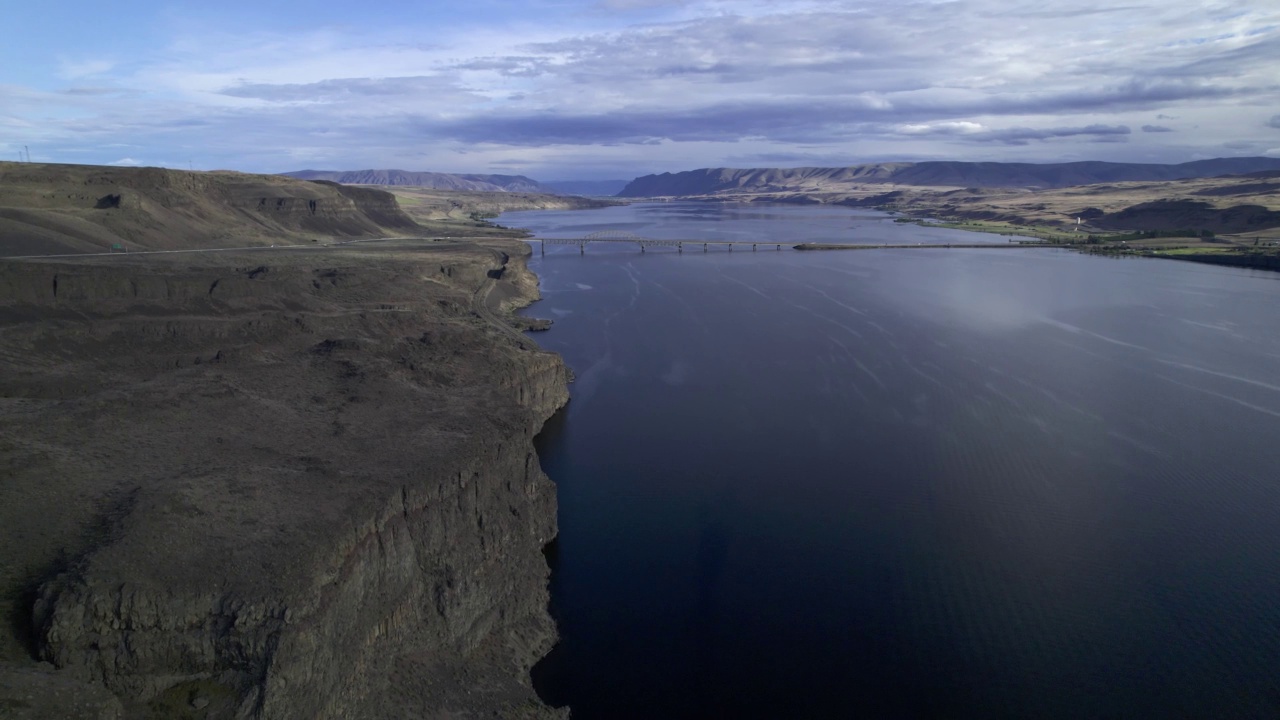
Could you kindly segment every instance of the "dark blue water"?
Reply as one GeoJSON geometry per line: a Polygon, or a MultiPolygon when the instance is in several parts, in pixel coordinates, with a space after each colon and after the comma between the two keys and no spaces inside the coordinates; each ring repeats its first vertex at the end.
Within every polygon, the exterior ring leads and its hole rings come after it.
{"type": "MultiPolygon", "coordinates": [[[[537,342],[563,354],[577,374],[570,404],[539,439],[544,467],[559,486],[560,536],[554,552],[553,605],[564,639],[534,674],[543,697],[572,707],[576,718],[738,717],[991,718],[1278,717],[1280,705],[1280,275],[1153,259],[1111,260],[1051,249],[686,252],[593,244],[586,250],[553,246],[535,263],[545,297],[529,313],[557,321],[537,342]]],[[[653,237],[745,237],[882,242],[971,242],[984,236],[886,222],[880,215],[828,208],[663,204],[570,213],[510,213],[501,222],[564,237],[614,227],[653,237]]]]}

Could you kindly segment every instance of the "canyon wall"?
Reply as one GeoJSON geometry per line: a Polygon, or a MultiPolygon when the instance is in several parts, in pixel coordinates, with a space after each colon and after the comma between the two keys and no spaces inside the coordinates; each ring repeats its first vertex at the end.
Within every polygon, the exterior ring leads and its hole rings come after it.
{"type": "Polygon", "coordinates": [[[528,669],[554,642],[554,627],[546,611],[548,570],[540,550],[556,534],[554,486],[540,470],[530,439],[567,397],[567,370],[557,355],[543,352],[504,322],[502,313],[537,297],[524,243],[406,245],[250,254],[205,254],[10,263],[0,268],[0,455],[12,478],[0,490],[0,588],[11,627],[0,645],[0,707],[16,717],[290,718],[556,716],[529,688],[528,669]]]}

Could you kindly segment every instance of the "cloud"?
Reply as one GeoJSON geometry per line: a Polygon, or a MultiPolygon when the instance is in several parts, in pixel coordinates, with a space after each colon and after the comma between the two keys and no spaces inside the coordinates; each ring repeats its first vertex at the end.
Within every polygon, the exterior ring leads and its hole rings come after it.
{"type": "Polygon", "coordinates": [[[985,131],[966,135],[964,139],[968,141],[998,143],[1010,145],[1025,145],[1033,141],[1045,141],[1053,139],[1086,136],[1096,142],[1124,142],[1132,131],[1126,126],[1089,125],[1084,127],[1024,128],[1012,128],[985,131]]]}
{"type": "Polygon", "coordinates": [[[778,164],[792,166],[797,165],[828,166],[836,166],[856,163],[858,159],[851,157],[842,157],[838,154],[809,152],[765,152],[737,155],[731,155],[724,158],[725,164],[732,166],[750,166],[773,165],[778,164]]]}
{"type": "Polygon", "coordinates": [[[1280,114],[1277,114],[1270,117],[1265,123],[1268,127],[1280,129],[1280,114]]]}
{"type": "Polygon", "coordinates": [[[104,74],[112,70],[116,64],[112,61],[103,59],[73,60],[62,58],[59,62],[59,75],[66,79],[73,79],[104,74]]]}
{"type": "Polygon", "coordinates": [[[551,61],[546,58],[531,56],[513,56],[478,58],[454,64],[451,69],[469,71],[493,71],[503,76],[515,78],[520,77],[531,78],[546,74],[551,69],[551,61]]]}
{"type": "Polygon", "coordinates": [[[691,0],[601,0],[595,5],[602,9],[616,11],[620,11],[689,5],[691,0]]]}
{"type": "MultiPolygon", "coordinates": [[[[822,158],[1117,159],[1117,152],[1152,162],[1208,156],[1230,143],[1259,142],[1256,108],[1280,106],[1280,84],[1273,72],[1280,45],[1275,13],[1243,0],[1221,0],[1212,7],[1181,0],[1155,5],[1046,7],[1040,0],[966,0],[950,3],[815,0],[557,0],[526,14],[496,13],[481,22],[362,24],[354,13],[341,31],[303,19],[288,32],[208,32],[199,26],[119,65],[103,60],[53,62],[60,81],[44,88],[0,86],[4,126],[22,128],[22,137],[104,153],[107,143],[129,141],[164,157],[212,156],[204,165],[287,170],[297,161],[377,166],[380,162],[542,164],[561,158],[610,176],[626,175],[622,167],[674,169],[738,158],[752,162],[822,162],[822,158]],[[1126,143],[1133,127],[1147,134],[1143,142],[1100,150],[1094,143],[1126,143]],[[1185,118],[1193,133],[1147,123],[1185,118]]],[[[1280,128],[1280,115],[1265,123],[1280,128]]]]}
{"type": "Polygon", "coordinates": [[[124,88],[108,87],[72,87],[62,91],[65,94],[75,96],[97,96],[120,95],[134,94],[136,91],[124,88]]]}
{"type": "Polygon", "coordinates": [[[907,135],[956,135],[977,133],[984,130],[984,126],[978,123],[963,121],[948,121],[946,122],[906,124],[898,126],[897,132],[907,135]]]}
{"type": "Polygon", "coordinates": [[[357,98],[363,101],[373,98],[381,98],[444,92],[454,96],[461,92],[452,80],[437,76],[417,76],[412,77],[378,78],[342,78],[302,84],[241,83],[221,90],[221,94],[233,97],[265,100],[275,102],[289,102],[306,101],[321,102],[357,98]]]}

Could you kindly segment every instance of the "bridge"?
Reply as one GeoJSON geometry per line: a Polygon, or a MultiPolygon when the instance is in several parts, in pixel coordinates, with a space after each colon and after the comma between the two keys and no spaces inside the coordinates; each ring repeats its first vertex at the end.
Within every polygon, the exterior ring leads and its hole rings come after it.
{"type": "Polygon", "coordinates": [[[734,245],[749,246],[755,252],[759,246],[768,249],[771,245],[779,252],[785,243],[777,242],[674,239],[656,239],[642,237],[630,232],[618,230],[603,230],[575,238],[528,238],[541,243],[541,254],[545,255],[546,245],[577,245],[580,249],[580,254],[584,254],[586,246],[592,242],[615,243],[635,243],[643,254],[648,247],[674,247],[682,254],[684,245],[688,244],[692,247],[701,246],[703,252],[707,252],[711,246],[726,246],[732,252],[734,245]]]}
{"type": "Polygon", "coordinates": [[[581,237],[571,238],[527,238],[527,240],[540,243],[543,257],[547,245],[578,245],[582,255],[586,247],[591,242],[618,243],[635,243],[643,254],[648,247],[675,247],[681,254],[686,243],[695,248],[699,245],[705,253],[713,246],[727,247],[730,252],[736,246],[750,246],[752,250],[773,248],[779,252],[784,244],[796,250],[857,250],[880,249],[998,249],[1021,248],[1063,248],[1071,245],[1038,241],[1011,240],[1007,243],[927,243],[905,244],[803,243],[792,246],[787,243],[775,242],[721,240],[665,239],[644,238],[628,231],[614,230],[601,230],[581,237]]]}

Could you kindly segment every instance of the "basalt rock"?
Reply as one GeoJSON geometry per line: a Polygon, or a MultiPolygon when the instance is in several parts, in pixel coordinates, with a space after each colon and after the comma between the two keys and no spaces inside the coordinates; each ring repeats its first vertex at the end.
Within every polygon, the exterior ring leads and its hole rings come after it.
{"type": "Polygon", "coordinates": [[[0,453],[10,478],[0,489],[0,582],[13,628],[0,649],[0,707],[34,717],[56,716],[67,687],[84,699],[82,717],[291,718],[553,716],[529,688],[528,669],[555,641],[554,627],[546,611],[548,570],[540,550],[556,534],[554,486],[541,471],[530,440],[548,416],[567,401],[567,370],[558,356],[542,351],[490,315],[536,298],[536,282],[523,268],[524,245],[510,242],[499,251],[473,246],[285,252],[245,257],[207,255],[10,264],[0,269],[0,317],[6,340],[0,360],[0,453]],[[497,257],[506,259],[506,272],[491,278],[497,257]]]}

